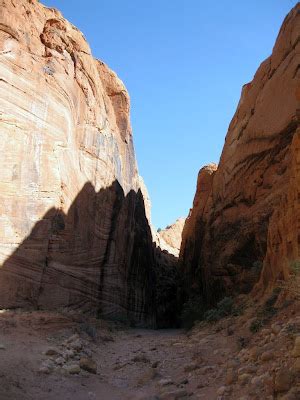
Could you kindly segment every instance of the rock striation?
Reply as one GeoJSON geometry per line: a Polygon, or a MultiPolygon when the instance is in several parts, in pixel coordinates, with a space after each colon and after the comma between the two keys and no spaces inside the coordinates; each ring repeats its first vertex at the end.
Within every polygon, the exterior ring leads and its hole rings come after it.
{"type": "Polygon", "coordinates": [[[199,174],[197,189],[193,206],[184,228],[180,259],[185,278],[185,289],[187,293],[196,293],[204,297],[208,304],[229,293],[248,292],[255,286],[255,292],[262,292],[272,287],[278,279],[286,279],[289,275],[290,264],[300,258],[300,144],[299,116],[300,60],[300,4],[298,3],[287,16],[281,28],[271,56],[261,64],[252,81],[243,87],[240,101],[236,112],[230,124],[218,168],[214,166],[205,167],[199,174]]]}
{"type": "Polygon", "coordinates": [[[102,62],[93,58],[89,47],[81,32],[62,17],[58,10],[45,7],[36,0],[2,0],[0,12],[0,94],[1,156],[0,181],[1,193],[0,216],[0,308],[23,307],[48,308],[69,307],[99,313],[103,316],[129,320],[136,324],[154,325],[156,318],[156,249],[152,242],[151,230],[145,212],[144,201],[135,159],[129,116],[130,103],[128,94],[121,80],[102,62]]]}

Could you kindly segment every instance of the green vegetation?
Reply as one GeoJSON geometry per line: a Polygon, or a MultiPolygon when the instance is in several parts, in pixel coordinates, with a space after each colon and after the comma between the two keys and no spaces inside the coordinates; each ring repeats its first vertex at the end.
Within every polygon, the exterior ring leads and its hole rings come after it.
{"type": "Polygon", "coordinates": [[[290,268],[292,272],[293,275],[299,275],[300,273],[300,260],[295,260],[290,262],[290,268]]]}
{"type": "Polygon", "coordinates": [[[208,322],[215,322],[223,318],[230,316],[238,316],[242,314],[244,310],[244,306],[242,305],[236,305],[231,297],[225,297],[219,302],[218,302],[216,307],[207,311],[204,315],[204,320],[208,322]]]}
{"type": "Polygon", "coordinates": [[[181,322],[183,327],[188,330],[192,328],[194,325],[196,321],[200,321],[203,320],[203,316],[205,311],[205,309],[202,298],[200,297],[194,297],[190,299],[183,305],[182,315],[181,313],[181,322]]]}
{"type": "Polygon", "coordinates": [[[216,322],[223,318],[230,316],[235,316],[240,315],[243,311],[243,307],[235,305],[234,300],[230,297],[225,297],[217,303],[216,307],[208,310],[205,307],[202,299],[198,297],[190,300],[184,304],[181,319],[183,327],[187,329],[191,329],[194,325],[196,321],[205,321],[211,323],[216,322]]]}
{"type": "Polygon", "coordinates": [[[289,301],[292,301],[296,299],[300,299],[300,260],[298,259],[290,262],[290,272],[291,274],[288,280],[282,280],[280,283],[281,288],[287,293],[289,297],[289,301]]]}
{"type": "Polygon", "coordinates": [[[273,291],[269,298],[268,298],[263,306],[259,308],[257,314],[257,318],[251,323],[250,328],[249,328],[252,333],[256,333],[257,332],[272,319],[273,316],[277,314],[278,308],[274,307],[280,293],[282,289],[280,287],[276,287],[273,291]]]}

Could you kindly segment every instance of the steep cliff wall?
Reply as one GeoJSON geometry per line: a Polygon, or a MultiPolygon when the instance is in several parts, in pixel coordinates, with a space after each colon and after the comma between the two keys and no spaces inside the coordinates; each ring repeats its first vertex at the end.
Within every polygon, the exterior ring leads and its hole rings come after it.
{"type": "Polygon", "coordinates": [[[62,17],[58,10],[45,8],[36,0],[1,0],[0,17],[0,122],[1,126],[0,197],[0,308],[8,307],[31,306],[42,308],[72,307],[96,311],[106,316],[129,319],[136,323],[153,324],[155,319],[155,292],[154,251],[151,234],[144,208],[144,201],[140,188],[133,146],[129,117],[129,97],[123,84],[105,64],[93,58],[89,47],[81,32],[62,17]]]}
{"type": "Polygon", "coordinates": [[[200,172],[198,185],[193,209],[185,225],[180,259],[186,278],[186,291],[194,289],[204,296],[209,303],[226,293],[249,292],[259,279],[256,290],[262,291],[273,285],[276,279],[288,276],[288,266],[290,262],[300,257],[299,224],[299,128],[299,95],[298,98],[300,74],[300,6],[299,2],[286,18],[281,28],[271,56],[261,64],[252,81],[243,87],[241,98],[236,112],[230,124],[218,169],[214,172],[204,170],[200,172]]]}

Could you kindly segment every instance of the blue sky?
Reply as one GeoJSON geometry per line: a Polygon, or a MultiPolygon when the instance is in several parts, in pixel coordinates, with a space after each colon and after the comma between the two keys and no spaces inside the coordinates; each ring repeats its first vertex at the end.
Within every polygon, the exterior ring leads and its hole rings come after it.
{"type": "Polygon", "coordinates": [[[95,56],[109,65],[125,83],[131,98],[131,116],[136,154],[140,172],[148,188],[152,204],[152,219],[156,227],[164,227],[179,217],[187,215],[193,201],[198,171],[204,165],[212,161],[218,162],[229,123],[235,111],[243,84],[251,80],[260,63],[270,54],[284,17],[297,2],[290,0],[217,1],[187,0],[114,0],[107,1],[95,0],[41,0],[43,4],[58,8],[64,16],[81,30],[87,39],[95,56]]]}

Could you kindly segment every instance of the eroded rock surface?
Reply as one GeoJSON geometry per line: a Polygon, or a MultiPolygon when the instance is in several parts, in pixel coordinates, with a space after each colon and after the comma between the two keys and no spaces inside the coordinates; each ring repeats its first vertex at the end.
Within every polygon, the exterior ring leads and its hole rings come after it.
{"type": "Polygon", "coordinates": [[[93,58],[89,47],[81,32],[62,17],[57,10],[45,7],[35,0],[2,0],[0,12],[0,89],[1,157],[0,180],[1,193],[0,210],[0,308],[31,306],[39,308],[70,307],[94,311],[113,318],[126,318],[135,323],[153,324],[155,320],[155,295],[154,249],[149,225],[146,217],[134,152],[129,116],[129,97],[123,83],[104,63],[93,58]]]}
{"type": "Polygon", "coordinates": [[[262,63],[255,75],[253,81],[244,86],[237,110],[230,124],[220,162],[216,171],[204,169],[200,174],[193,208],[184,228],[181,261],[186,275],[186,288],[189,292],[192,287],[209,302],[227,293],[232,293],[237,291],[248,292],[259,279],[256,290],[261,291],[272,286],[277,279],[288,278],[290,263],[299,258],[299,195],[300,191],[299,158],[299,115],[300,7],[299,2],[287,16],[281,28],[271,56],[262,63]]]}
{"type": "Polygon", "coordinates": [[[174,249],[174,255],[179,256],[180,249],[182,238],[182,233],[185,221],[185,218],[181,218],[183,217],[177,219],[174,223],[168,226],[164,229],[159,232],[159,235],[162,240],[169,246],[174,249]]]}

